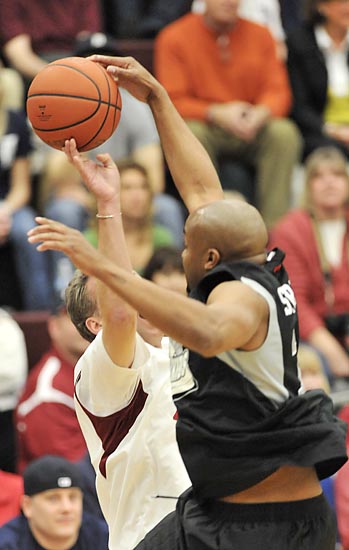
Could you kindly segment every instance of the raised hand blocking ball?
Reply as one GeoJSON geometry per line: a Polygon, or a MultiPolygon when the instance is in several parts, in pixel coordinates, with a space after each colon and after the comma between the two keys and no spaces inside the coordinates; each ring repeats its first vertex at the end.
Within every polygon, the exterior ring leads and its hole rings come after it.
{"type": "Polygon", "coordinates": [[[82,57],[69,57],[54,61],[41,70],[32,81],[27,94],[27,114],[34,131],[45,143],[56,149],[61,149],[66,139],[75,138],[79,151],[88,151],[104,143],[114,132],[120,119],[122,103],[120,93],[117,84],[101,65],[82,57]]]}

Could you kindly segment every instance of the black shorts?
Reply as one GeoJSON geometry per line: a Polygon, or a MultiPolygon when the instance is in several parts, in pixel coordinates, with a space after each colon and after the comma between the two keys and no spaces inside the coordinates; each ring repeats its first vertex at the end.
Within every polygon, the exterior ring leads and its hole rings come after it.
{"type": "Polygon", "coordinates": [[[334,513],[323,495],[306,500],[283,503],[243,504],[235,504],[212,501],[203,505],[197,503],[190,489],[179,498],[176,510],[164,518],[137,546],[135,550],[334,550],[336,543],[336,522],[334,513]]]}

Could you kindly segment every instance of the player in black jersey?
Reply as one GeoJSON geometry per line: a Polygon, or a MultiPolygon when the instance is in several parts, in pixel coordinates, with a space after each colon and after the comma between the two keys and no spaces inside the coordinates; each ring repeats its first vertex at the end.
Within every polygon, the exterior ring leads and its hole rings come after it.
{"type": "MultiPolygon", "coordinates": [[[[168,516],[139,543],[138,550],[334,550],[336,537],[335,518],[322,493],[319,479],[332,475],[346,460],[345,438],[346,426],[334,416],[331,401],[322,390],[303,392],[297,361],[298,339],[297,305],[287,274],[282,266],[283,253],[276,249],[267,253],[267,231],[260,215],[255,208],[241,201],[215,200],[213,191],[212,202],[191,211],[185,226],[185,244],[183,263],[190,291],[189,297],[176,294],[118,268],[87,244],[77,247],[74,231],[54,222],[42,220],[43,225],[32,232],[31,242],[43,241],[42,250],[52,248],[64,251],[83,272],[100,279],[141,314],[172,338],[171,361],[172,388],[178,411],[177,436],[181,453],[192,482],[192,488],[180,497],[176,511],[168,516]]],[[[159,127],[165,154],[173,155],[173,134],[183,130],[183,142],[188,144],[187,135],[163,88],[131,59],[109,58],[107,63],[116,65],[119,77],[127,88],[128,77],[138,98],[148,101],[159,127]]],[[[183,145],[182,155],[189,152],[183,145]]]]}

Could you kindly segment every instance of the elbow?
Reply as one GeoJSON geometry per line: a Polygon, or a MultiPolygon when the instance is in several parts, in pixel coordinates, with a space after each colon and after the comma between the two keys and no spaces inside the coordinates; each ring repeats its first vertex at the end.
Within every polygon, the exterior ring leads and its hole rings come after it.
{"type": "Polygon", "coordinates": [[[194,335],[192,339],[193,344],[189,346],[192,350],[206,358],[214,357],[215,356],[222,351],[220,343],[217,338],[217,334],[212,334],[212,326],[209,331],[201,330],[194,335]]]}

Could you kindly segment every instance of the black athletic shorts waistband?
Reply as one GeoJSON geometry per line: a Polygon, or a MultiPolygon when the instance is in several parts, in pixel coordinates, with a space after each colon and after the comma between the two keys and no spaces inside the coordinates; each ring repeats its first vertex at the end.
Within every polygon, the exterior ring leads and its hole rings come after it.
{"type": "Polygon", "coordinates": [[[281,521],[297,521],[303,519],[308,519],[328,515],[329,506],[325,496],[323,494],[309,499],[286,502],[279,502],[251,504],[230,503],[214,500],[206,501],[203,506],[210,514],[216,515],[222,518],[230,519],[235,522],[247,522],[254,521],[258,522],[281,521]]]}

